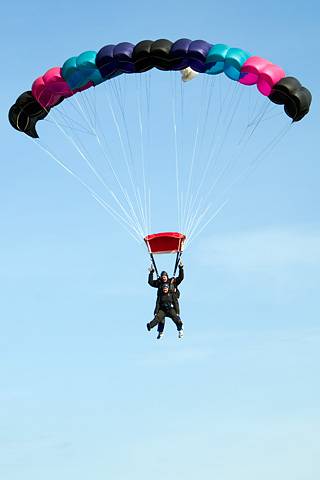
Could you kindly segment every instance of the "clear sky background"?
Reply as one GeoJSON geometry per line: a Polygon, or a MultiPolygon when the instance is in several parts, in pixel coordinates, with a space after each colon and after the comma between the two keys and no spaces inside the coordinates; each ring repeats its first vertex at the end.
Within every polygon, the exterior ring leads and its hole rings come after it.
{"type": "MultiPolygon", "coordinates": [[[[2,6],[1,145],[0,208],[1,227],[0,244],[0,477],[7,480],[45,480],[168,479],[268,480],[272,479],[313,480],[320,476],[319,417],[320,394],[319,377],[320,352],[319,301],[320,246],[319,91],[317,52],[319,37],[320,8],[317,1],[221,2],[98,2],[36,2],[7,2],[2,6]],[[272,154],[238,189],[235,197],[185,254],[186,279],[182,287],[182,316],[185,323],[185,338],[179,343],[173,325],[168,323],[165,338],[160,343],[144,327],[152,316],[155,294],[146,284],[148,255],[72,180],[26,137],[9,127],[6,113],[19,94],[29,88],[33,80],[53,65],[61,65],[69,56],[110,43],[162,38],[174,40],[183,36],[241,47],[280,64],[288,74],[296,75],[313,93],[312,113],[290,131],[272,154]]],[[[150,169],[157,176],[158,162],[150,169]]]]}

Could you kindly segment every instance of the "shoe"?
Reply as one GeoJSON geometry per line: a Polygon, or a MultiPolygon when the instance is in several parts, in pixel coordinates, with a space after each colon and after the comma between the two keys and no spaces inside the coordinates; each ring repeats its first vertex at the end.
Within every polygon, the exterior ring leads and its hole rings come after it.
{"type": "Polygon", "coordinates": [[[184,334],[184,332],[182,328],[179,332],[178,330],[178,338],[181,338],[179,339],[183,338],[184,334]]]}
{"type": "Polygon", "coordinates": [[[146,327],[147,325],[147,330],[150,332],[151,329],[150,324],[151,323],[147,323],[146,327]]]}
{"type": "Polygon", "coordinates": [[[158,332],[157,339],[161,339],[163,336],[164,335],[163,332],[158,332]]]}

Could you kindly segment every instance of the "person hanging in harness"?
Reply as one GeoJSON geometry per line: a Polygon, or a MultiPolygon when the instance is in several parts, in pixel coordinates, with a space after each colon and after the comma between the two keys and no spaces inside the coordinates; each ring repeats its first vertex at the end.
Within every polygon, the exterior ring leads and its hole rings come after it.
{"type": "Polygon", "coordinates": [[[179,261],[179,273],[177,278],[173,277],[169,279],[167,272],[162,271],[160,277],[155,280],[153,279],[154,269],[152,265],[149,269],[149,273],[148,282],[151,287],[158,288],[156,305],[155,307],[153,320],[147,324],[148,332],[158,324],[158,339],[162,338],[165,324],[165,317],[171,318],[177,326],[179,339],[183,337],[183,324],[179,316],[180,312],[179,301],[180,293],[177,287],[184,280],[184,271],[182,261],[179,261]]]}

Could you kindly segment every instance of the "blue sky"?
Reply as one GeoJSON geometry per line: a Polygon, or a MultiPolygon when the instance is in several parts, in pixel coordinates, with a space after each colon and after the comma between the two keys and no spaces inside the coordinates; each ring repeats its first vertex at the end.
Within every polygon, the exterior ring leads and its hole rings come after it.
{"type": "MultiPolygon", "coordinates": [[[[319,24],[319,5],[316,1],[298,2],[205,2],[201,4],[163,1],[159,5],[143,2],[102,3],[96,2],[8,3],[2,8],[2,97],[0,198],[1,202],[0,271],[1,311],[0,366],[0,475],[7,480],[70,479],[169,479],[216,478],[220,480],[248,480],[278,478],[313,480],[320,474],[318,430],[320,426],[318,367],[320,359],[319,298],[320,247],[318,134],[319,130],[318,78],[320,73],[316,58],[319,24]],[[174,40],[182,37],[199,38],[240,47],[268,58],[302,81],[314,95],[311,113],[298,125],[294,126],[268,157],[236,190],[225,208],[185,253],[186,278],[182,288],[181,306],[186,336],[180,343],[170,322],[161,344],[144,327],[151,318],[156,294],[145,284],[149,261],[146,252],[79,186],[26,137],[13,130],[7,122],[7,110],[21,92],[29,89],[33,80],[51,66],[60,65],[70,56],[111,43],[163,37],[174,40]]],[[[156,146],[149,173],[159,188],[167,178],[159,169],[159,159],[166,145],[156,146]]],[[[164,229],[168,203],[154,201],[153,214],[164,229]]],[[[154,101],[160,116],[165,113],[161,99],[154,101]]]]}

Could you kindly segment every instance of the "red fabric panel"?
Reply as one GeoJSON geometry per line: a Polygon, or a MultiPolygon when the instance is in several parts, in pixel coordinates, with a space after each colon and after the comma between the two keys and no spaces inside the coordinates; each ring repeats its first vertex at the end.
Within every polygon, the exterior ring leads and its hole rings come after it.
{"type": "Polygon", "coordinates": [[[176,232],[163,232],[146,236],[144,239],[147,245],[149,252],[154,254],[163,253],[175,253],[179,252],[183,250],[183,245],[186,238],[183,234],[176,232]]]}

